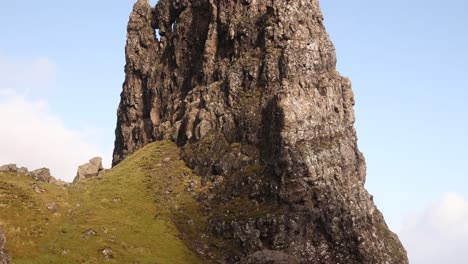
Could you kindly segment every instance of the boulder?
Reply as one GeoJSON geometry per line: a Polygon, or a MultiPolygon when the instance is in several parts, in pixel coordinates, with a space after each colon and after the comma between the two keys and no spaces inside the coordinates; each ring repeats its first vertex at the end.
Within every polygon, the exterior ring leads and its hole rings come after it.
{"type": "Polygon", "coordinates": [[[99,171],[103,170],[104,169],[102,163],[102,158],[100,157],[96,157],[92,158],[89,162],[91,164],[92,164],[97,167],[99,171]]]}
{"type": "Polygon", "coordinates": [[[4,165],[0,166],[0,172],[17,172],[18,170],[17,165],[15,164],[6,164],[8,165],[4,165]]]}
{"type": "Polygon", "coordinates": [[[10,264],[11,260],[6,248],[6,238],[4,232],[0,226],[0,264],[10,264]]]}
{"type": "Polygon", "coordinates": [[[22,167],[18,169],[17,172],[18,174],[29,175],[29,171],[26,167],[22,167]]]}
{"type": "Polygon", "coordinates": [[[31,177],[36,180],[39,181],[46,183],[50,183],[52,181],[56,181],[54,177],[52,177],[49,169],[47,168],[41,168],[30,172],[31,177]]]}
{"type": "Polygon", "coordinates": [[[84,164],[78,167],[77,174],[73,182],[75,183],[84,180],[95,177],[100,175],[100,173],[105,170],[104,169],[102,163],[102,158],[98,157],[96,157],[89,160],[89,163],[84,164]]]}

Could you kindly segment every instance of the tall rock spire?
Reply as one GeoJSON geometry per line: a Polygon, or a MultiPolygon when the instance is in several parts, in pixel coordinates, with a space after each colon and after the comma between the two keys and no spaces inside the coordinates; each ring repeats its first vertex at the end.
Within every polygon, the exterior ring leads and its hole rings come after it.
{"type": "Polygon", "coordinates": [[[231,241],[235,247],[221,257],[222,261],[229,263],[242,259],[248,261],[272,252],[302,263],[391,263],[408,263],[405,251],[396,235],[392,233],[364,187],[366,168],[365,161],[357,146],[357,139],[354,127],[354,99],[350,80],[337,73],[335,50],[323,25],[323,17],[317,0],[235,0],[160,0],[154,9],[145,1],[137,1],[131,15],[128,28],[126,78],[119,107],[114,156],[114,165],[152,140],[171,139],[183,148],[183,159],[211,187],[208,195],[200,197],[200,204],[209,208],[207,230],[211,235],[231,241]],[[235,206],[240,200],[246,207],[235,206]]]}

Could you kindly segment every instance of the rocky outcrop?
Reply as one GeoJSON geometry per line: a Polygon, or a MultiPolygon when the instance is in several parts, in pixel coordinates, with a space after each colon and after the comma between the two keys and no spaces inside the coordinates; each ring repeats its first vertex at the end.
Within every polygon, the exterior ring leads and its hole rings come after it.
{"type": "Polygon", "coordinates": [[[12,172],[22,174],[29,174],[29,170],[28,169],[24,167],[18,168],[16,164],[8,164],[0,166],[0,172],[12,172]]]}
{"type": "Polygon", "coordinates": [[[4,233],[1,227],[0,228],[0,264],[10,264],[11,259],[9,255],[8,254],[6,247],[6,238],[4,233]]]}
{"type": "Polygon", "coordinates": [[[55,182],[56,180],[55,178],[51,176],[50,170],[47,168],[42,168],[30,172],[30,174],[33,179],[47,183],[55,182]]]}
{"type": "Polygon", "coordinates": [[[84,180],[91,178],[96,177],[105,171],[102,164],[102,158],[100,157],[95,157],[90,160],[89,163],[84,164],[78,167],[77,174],[73,182],[75,183],[84,180]]]}
{"type": "Polygon", "coordinates": [[[364,157],[358,149],[354,121],[354,98],[350,80],[337,73],[335,50],[324,27],[318,0],[276,1],[242,0],[234,1],[212,0],[160,0],[153,9],[146,0],[138,0],[130,17],[126,50],[126,77],[119,107],[113,165],[115,165],[149,142],[169,138],[183,148],[183,158],[209,188],[207,192],[197,196],[207,221],[208,234],[233,245],[219,248],[222,254],[214,258],[227,264],[242,260],[249,263],[267,254],[284,259],[294,259],[301,263],[378,263],[401,264],[408,263],[405,251],[396,235],[392,233],[364,187],[366,168],[364,157]]]}
{"type": "Polygon", "coordinates": [[[25,167],[18,168],[16,164],[10,164],[6,165],[0,166],[0,172],[6,172],[15,173],[19,175],[26,175],[32,178],[37,181],[42,181],[40,182],[55,184],[61,186],[65,186],[68,184],[66,183],[57,179],[51,175],[50,169],[46,168],[42,168],[32,171],[30,171],[25,167]]]}

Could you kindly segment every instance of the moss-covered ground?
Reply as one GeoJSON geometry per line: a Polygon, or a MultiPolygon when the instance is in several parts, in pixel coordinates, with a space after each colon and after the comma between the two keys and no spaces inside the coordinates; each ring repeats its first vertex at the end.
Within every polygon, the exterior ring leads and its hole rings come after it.
{"type": "Polygon", "coordinates": [[[170,142],[156,142],[145,147],[105,174],[101,177],[78,183],[67,189],[54,185],[37,182],[28,177],[9,173],[0,173],[0,224],[6,231],[9,251],[13,259],[13,263],[23,264],[38,263],[171,263],[202,263],[183,241],[183,236],[176,227],[183,228],[185,233],[192,237],[205,228],[202,224],[205,220],[200,215],[195,201],[190,193],[186,191],[189,184],[200,185],[190,171],[179,158],[179,149],[170,142]],[[112,253],[107,259],[102,253],[102,249],[112,248],[112,253]],[[52,202],[56,203],[57,211],[49,210],[46,206],[52,202]],[[42,191],[38,192],[33,189],[35,183],[42,191]]]}

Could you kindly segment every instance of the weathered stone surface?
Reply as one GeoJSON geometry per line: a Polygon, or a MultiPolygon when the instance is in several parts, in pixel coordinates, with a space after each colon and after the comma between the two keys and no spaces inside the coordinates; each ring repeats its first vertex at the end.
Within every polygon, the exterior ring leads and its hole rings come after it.
{"type": "Polygon", "coordinates": [[[97,167],[99,171],[103,170],[104,169],[102,163],[102,158],[100,157],[96,157],[92,158],[89,162],[91,164],[92,164],[97,167]]]}
{"type": "Polygon", "coordinates": [[[10,264],[11,260],[6,247],[6,238],[4,233],[1,227],[0,228],[0,264],[10,264]]]}
{"type": "Polygon", "coordinates": [[[240,264],[299,264],[298,260],[294,257],[288,255],[278,251],[264,250],[256,252],[240,262],[240,264]]]}
{"type": "Polygon", "coordinates": [[[57,180],[52,176],[51,175],[50,170],[47,168],[42,168],[30,172],[31,177],[36,180],[47,183],[54,182],[57,180]]]}
{"type": "Polygon", "coordinates": [[[24,167],[18,168],[16,164],[10,164],[6,165],[0,166],[0,172],[8,172],[15,173],[19,175],[25,175],[30,177],[37,181],[59,185],[64,187],[68,184],[64,182],[56,179],[52,176],[50,170],[47,168],[42,168],[29,172],[28,168],[24,167]]]}
{"type": "Polygon", "coordinates": [[[29,171],[26,167],[22,167],[18,169],[17,172],[17,173],[25,175],[29,175],[29,171]]]}
{"type": "Polygon", "coordinates": [[[17,172],[18,170],[17,165],[15,164],[6,164],[8,165],[4,165],[0,166],[0,172],[17,172]]]}
{"type": "Polygon", "coordinates": [[[73,182],[75,183],[80,181],[99,176],[100,175],[105,171],[102,164],[102,158],[100,157],[95,157],[90,160],[89,163],[84,164],[78,167],[77,174],[73,182]]]}
{"type": "Polygon", "coordinates": [[[350,80],[336,72],[336,59],[334,47],[324,27],[318,0],[238,1],[210,0],[160,0],[154,9],[144,0],[140,0],[135,4],[128,26],[126,77],[119,107],[113,165],[118,163],[148,142],[170,138],[183,148],[183,158],[203,179],[203,183],[210,187],[208,193],[199,194],[200,207],[206,207],[209,234],[233,244],[220,258],[220,262],[233,263],[242,258],[248,260],[271,250],[297,259],[299,263],[386,263],[393,264],[408,263],[405,251],[396,235],[392,233],[364,187],[366,168],[365,161],[357,146],[357,139],[354,127],[354,98],[350,80]],[[156,36],[155,30],[159,30],[160,40],[156,36]]]}

